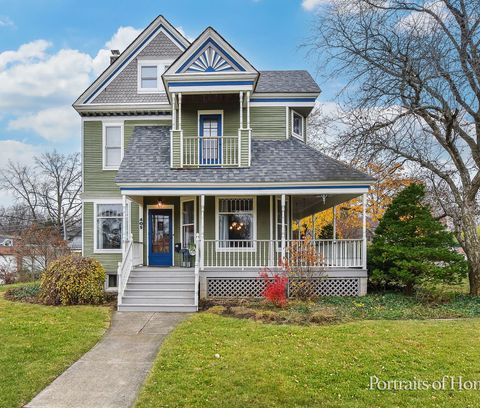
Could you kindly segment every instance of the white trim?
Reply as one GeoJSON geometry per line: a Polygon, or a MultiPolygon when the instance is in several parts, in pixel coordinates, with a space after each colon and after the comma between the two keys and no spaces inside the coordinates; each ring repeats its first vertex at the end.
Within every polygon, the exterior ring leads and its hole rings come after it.
{"type": "Polygon", "coordinates": [[[102,170],[118,170],[121,162],[123,160],[124,152],[124,122],[119,122],[112,118],[112,120],[105,120],[107,119],[102,120],[102,170]],[[121,137],[121,147],[120,162],[118,166],[106,166],[106,127],[120,127],[121,137]]]}
{"type": "Polygon", "coordinates": [[[220,196],[215,196],[215,238],[216,244],[215,244],[217,252],[256,252],[257,226],[257,197],[253,195],[247,196],[242,195],[242,196],[237,195],[231,196],[225,195],[220,196]],[[252,247],[240,248],[220,248],[218,244],[219,238],[219,199],[251,199],[254,201],[252,203],[253,207],[252,211],[253,219],[252,243],[252,247]]]}
{"type": "MultiPolygon", "coordinates": [[[[285,197],[285,236],[287,240],[291,238],[292,232],[291,234],[292,228],[292,219],[291,215],[292,209],[290,197],[289,195],[284,195],[285,197]]],[[[277,226],[282,222],[278,218],[278,212],[279,200],[281,209],[281,204],[282,196],[277,194],[274,198],[274,202],[275,206],[274,211],[274,239],[277,243],[281,241],[281,237],[282,236],[278,237],[278,233],[277,226]]],[[[277,252],[281,250],[281,245],[276,248],[277,252]]]]}
{"type": "Polygon", "coordinates": [[[207,85],[203,86],[196,85],[192,86],[174,86],[168,85],[168,92],[181,92],[185,94],[190,93],[223,93],[233,93],[236,91],[250,91],[253,89],[253,85],[232,85],[227,84],[223,85],[215,85],[211,86],[207,85]]]}
{"type": "Polygon", "coordinates": [[[176,207],[172,204],[165,204],[160,207],[155,204],[150,204],[146,206],[147,208],[147,228],[146,232],[147,240],[147,266],[151,265],[149,257],[150,253],[149,249],[150,241],[149,229],[150,227],[149,223],[150,219],[150,215],[149,210],[155,210],[171,209],[172,211],[172,249],[171,247],[172,255],[172,265],[170,266],[175,266],[175,253],[174,249],[175,241],[175,227],[174,220],[175,216],[174,212],[176,207]]]}
{"type": "Polygon", "coordinates": [[[197,110],[197,137],[201,136],[200,135],[200,116],[203,115],[217,114],[221,115],[221,136],[225,135],[224,134],[223,129],[224,131],[224,110],[197,110]]]}
{"type": "Polygon", "coordinates": [[[139,115],[137,116],[121,115],[116,116],[102,115],[103,116],[85,117],[81,118],[83,122],[98,121],[110,121],[108,120],[117,121],[119,120],[124,121],[135,121],[139,120],[152,121],[171,121],[171,115],[139,115]]]}
{"type": "Polygon", "coordinates": [[[184,227],[183,218],[183,203],[191,201],[195,202],[194,203],[194,235],[198,234],[197,233],[197,201],[196,196],[182,196],[184,197],[180,197],[180,243],[183,244],[183,225],[184,227]]]}
{"type": "Polygon", "coordinates": [[[285,110],[286,124],[285,122],[286,130],[286,139],[289,139],[290,134],[289,127],[289,107],[287,106],[286,105],[285,110]]]}
{"type": "Polygon", "coordinates": [[[304,125],[305,117],[298,112],[292,109],[291,112],[291,118],[290,116],[291,124],[290,123],[291,132],[292,136],[302,141],[305,141],[305,134],[304,136],[305,130],[304,125]],[[294,132],[294,115],[300,116],[301,120],[301,130],[302,134],[298,134],[294,132]]]}
{"type": "Polygon", "coordinates": [[[313,107],[315,106],[315,102],[298,102],[294,101],[282,102],[258,101],[254,101],[250,103],[252,107],[265,106],[263,107],[272,106],[277,106],[296,107],[313,107]]]}
{"type": "MultiPolygon", "coordinates": [[[[123,250],[123,241],[124,227],[123,216],[122,219],[121,245],[121,249],[98,249],[97,246],[97,212],[98,214],[97,206],[101,204],[107,204],[122,205],[123,201],[123,198],[113,199],[98,199],[90,201],[92,202],[94,207],[93,218],[93,254],[122,254],[123,250]]],[[[127,202],[127,211],[129,211],[130,206],[127,202]]],[[[130,222],[131,217],[128,217],[130,222]]]]}

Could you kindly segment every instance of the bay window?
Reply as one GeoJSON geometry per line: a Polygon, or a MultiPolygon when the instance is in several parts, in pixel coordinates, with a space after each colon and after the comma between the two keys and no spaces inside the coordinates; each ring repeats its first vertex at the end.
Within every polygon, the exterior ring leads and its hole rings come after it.
{"type": "Polygon", "coordinates": [[[254,198],[233,199],[227,198],[222,198],[218,200],[218,230],[219,248],[253,248],[255,226],[254,205],[254,198]]]}

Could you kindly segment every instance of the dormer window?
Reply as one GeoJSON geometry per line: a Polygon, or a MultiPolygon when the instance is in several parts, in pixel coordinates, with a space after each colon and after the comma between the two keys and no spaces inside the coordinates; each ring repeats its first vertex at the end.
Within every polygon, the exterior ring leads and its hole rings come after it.
{"type": "Polygon", "coordinates": [[[304,140],[304,117],[295,111],[292,110],[292,135],[302,140],[304,140]]]}
{"type": "Polygon", "coordinates": [[[171,64],[171,61],[147,60],[138,60],[138,93],[161,93],[165,92],[161,76],[171,64]]]}

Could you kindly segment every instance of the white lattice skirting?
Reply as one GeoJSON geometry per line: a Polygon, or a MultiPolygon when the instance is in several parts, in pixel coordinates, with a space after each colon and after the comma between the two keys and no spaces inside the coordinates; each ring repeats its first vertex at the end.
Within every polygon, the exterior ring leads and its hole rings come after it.
{"type": "MultiPolygon", "coordinates": [[[[254,278],[207,278],[207,298],[260,298],[264,289],[264,281],[254,278]]],[[[312,282],[312,290],[315,296],[358,296],[360,293],[360,278],[325,278],[321,279],[314,279],[312,282]]],[[[295,297],[295,284],[289,284],[289,288],[288,292],[290,297],[295,297]]]]}

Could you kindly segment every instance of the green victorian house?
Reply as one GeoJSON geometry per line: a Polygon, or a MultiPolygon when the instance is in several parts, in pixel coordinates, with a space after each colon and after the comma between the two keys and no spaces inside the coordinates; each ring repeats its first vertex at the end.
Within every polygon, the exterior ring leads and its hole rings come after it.
{"type": "Polygon", "coordinates": [[[306,144],[307,119],[321,90],[307,71],[259,71],[213,28],[209,27],[191,43],[163,17],[159,16],[121,53],[112,49],[111,64],[73,104],[82,120],[83,205],[83,255],[98,258],[108,273],[107,287],[118,291],[118,309],[128,311],[196,311],[199,298],[261,297],[263,282],[257,278],[262,268],[282,269],[282,260],[289,259],[291,245],[309,245],[318,255],[316,288],[318,295],[361,295],[366,293],[366,255],[365,210],[363,236],[349,239],[319,239],[314,233],[308,243],[300,240],[293,226],[294,222],[359,196],[365,195],[373,181],[370,177],[326,156],[306,144]]]}

